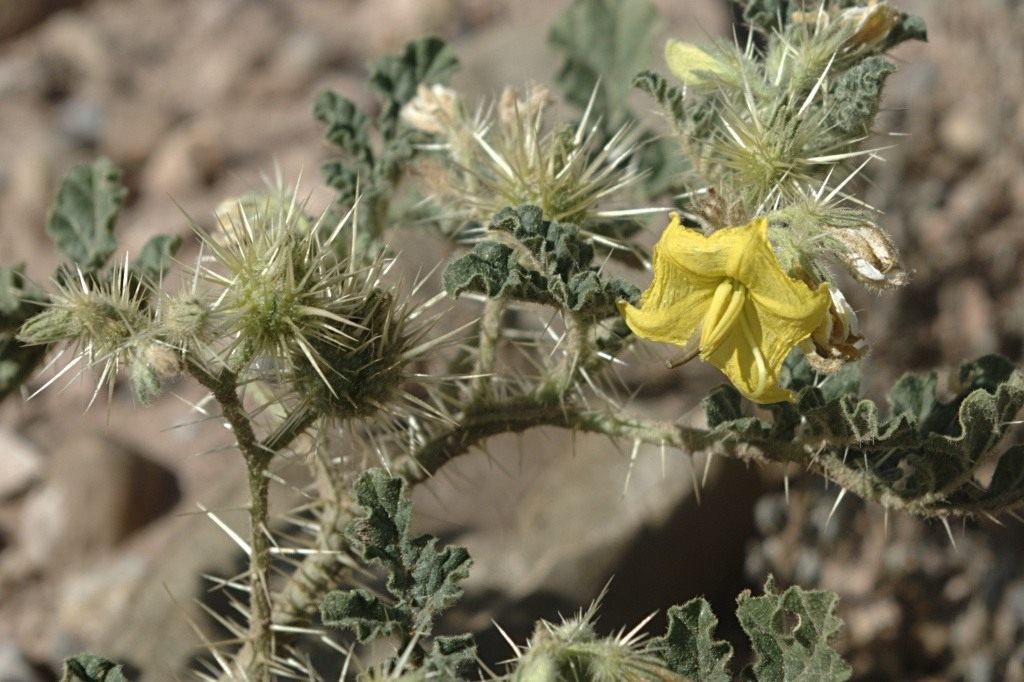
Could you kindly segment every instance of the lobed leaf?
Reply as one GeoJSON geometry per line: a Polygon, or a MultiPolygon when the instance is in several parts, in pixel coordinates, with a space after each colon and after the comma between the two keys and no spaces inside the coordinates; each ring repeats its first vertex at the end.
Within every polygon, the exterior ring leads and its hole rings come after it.
{"type": "Polygon", "coordinates": [[[477,244],[471,253],[454,260],[446,268],[443,278],[446,290],[452,297],[469,290],[494,298],[506,298],[540,303],[559,307],[590,319],[601,319],[617,315],[616,301],[621,300],[635,301],[640,293],[632,284],[618,279],[604,280],[591,265],[594,255],[593,247],[582,238],[576,225],[544,220],[540,207],[522,206],[517,208],[506,208],[496,214],[490,226],[490,238],[477,244]]]}
{"type": "Polygon", "coordinates": [[[60,682],[128,682],[122,666],[99,656],[87,653],[83,653],[65,660],[63,674],[60,682]]]}
{"type": "Polygon", "coordinates": [[[717,389],[703,402],[709,425],[721,439],[736,438],[762,446],[769,457],[781,442],[803,443],[819,448],[812,459],[827,476],[864,497],[926,515],[943,515],[951,513],[997,512],[1024,502],[1024,480],[1016,447],[1000,455],[995,450],[1015,416],[1024,406],[1024,377],[1007,359],[989,355],[961,367],[954,381],[952,399],[942,401],[937,394],[938,380],[935,374],[902,376],[893,386],[888,396],[889,410],[880,409],[873,401],[860,398],[856,367],[825,378],[816,376],[797,353],[786,362],[782,378],[783,384],[798,393],[795,403],[770,406],[774,417],[770,422],[746,415],[738,398],[727,386],[717,389]],[[976,481],[983,466],[997,461],[996,475],[986,489],[976,481]]]}
{"type": "Polygon", "coordinates": [[[321,617],[324,625],[352,631],[360,642],[366,643],[380,637],[388,636],[405,631],[410,625],[409,614],[407,610],[388,607],[379,599],[360,589],[345,591],[332,591],[325,596],[320,607],[321,617]]]}
{"type": "Polygon", "coordinates": [[[737,598],[737,617],[741,626],[748,636],[757,660],[744,670],[743,677],[760,682],[841,682],[851,677],[852,669],[831,646],[830,642],[842,626],[842,620],[832,615],[838,598],[833,592],[815,590],[806,591],[797,586],[791,587],[781,594],[775,592],[774,581],[770,577],[764,586],[764,596],[754,597],[747,590],[737,598]]]}
{"type": "Polygon", "coordinates": [[[702,598],[695,598],[681,606],[673,606],[667,611],[668,627],[666,634],[651,641],[648,649],[658,654],[672,671],[683,675],[694,682],[729,682],[732,678],[728,665],[733,653],[732,646],[727,642],[714,639],[714,631],[718,622],[708,602],[702,598]]]}
{"type": "Polygon", "coordinates": [[[353,545],[367,562],[378,564],[388,572],[386,587],[394,602],[388,605],[360,590],[331,592],[324,601],[321,610],[325,624],[352,629],[362,641],[397,631],[408,637],[429,635],[435,618],[462,597],[461,581],[468,577],[471,560],[465,548],[458,546],[438,547],[437,538],[427,535],[410,537],[412,505],[408,498],[405,481],[392,477],[383,470],[375,469],[364,473],[354,485],[354,496],[365,514],[351,525],[347,532],[353,545]]]}
{"type": "Polygon", "coordinates": [[[46,230],[61,252],[84,272],[95,272],[106,262],[116,248],[113,230],[127,191],[120,183],[120,170],[108,159],[100,159],[93,163],[75,166],[66,174],[59,187],[55,201],[50,210],[47,221],[46,230]]]}

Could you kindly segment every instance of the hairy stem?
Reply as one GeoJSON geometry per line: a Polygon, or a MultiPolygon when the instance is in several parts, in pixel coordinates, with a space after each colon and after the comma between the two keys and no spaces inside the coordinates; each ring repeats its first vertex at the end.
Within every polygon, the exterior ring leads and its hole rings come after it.
{"type": "Polygon", "coordinates": [[[246,463],[249,492],[250,547],[249,568],[249,623],[247,656],[239,658],[239,663],[245,668],[246,678],[255,682],[270,682],[270,665],[274,652],[274,641],[271,626],[271,606],[269,586],[270,562],[270,543],[267,529],[269,481],[266,472],[275,451],[268,448],[258,440],[237,392],[237,375],[227,367],[215,376],[194,360],[186,359],[186,365],[191,375],[212,392],[235,436],[237,445],[246,463]]]}
{"type": "Polygon", "coordinates": [[[489,394],[491,386],[491,376],[494,370],[497,357],[497,347],[500,339],[502,318],[505,308],[505,299],[488,298],[485,302],[482,316],[479,325],[478,357],[474,368],[473,400],[480,400],[489,394]]]}
{"type": "Polygon", "coordinates": [[[585,365],[590,352],[588,335],[590,327],[581,318],[567,310],[564,314],[565,326],[565,334],[562,342],[565,346],[563,358],[561,362],[537,388],[536,394],[541,401],[561,402],[577,380],[580,368],[585,365]]]}

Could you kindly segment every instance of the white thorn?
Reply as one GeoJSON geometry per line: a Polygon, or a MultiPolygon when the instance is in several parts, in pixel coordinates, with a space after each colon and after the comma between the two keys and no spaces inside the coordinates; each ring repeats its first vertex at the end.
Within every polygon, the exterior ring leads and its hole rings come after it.
{"type": "Polygon", "coordinates": [[[945,528],[948,537],[954,550],[957,550],[957,545],[947,518],[942,516],[941,521],[945,528]]]}
{"type": "Polygon", "coordinates": [[[827,528],[830,521],[845,496],[847,489],[841,488],[839,493],[831,510],[827,518],[825,526],[827,528]]]}

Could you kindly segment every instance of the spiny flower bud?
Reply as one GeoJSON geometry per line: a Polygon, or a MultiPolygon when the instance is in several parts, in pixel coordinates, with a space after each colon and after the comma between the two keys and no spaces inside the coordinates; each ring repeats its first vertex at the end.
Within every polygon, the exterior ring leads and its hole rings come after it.
{"type": "Polygon", "coordinates": [[[314,342],[315,355],[322,359],[322,368],[314,367],[306,354],[298,353],[292,359],[292,382],[301,396],[315,407],[318,413],[345,419],[369,416],[393,401],[403,382],[408,378],[406,370],[417,336],[410,333],[407,314],[391,293],[378,288],[372,288],[357,300],[353,299],[346,318],[352,323],[348,328],[350,338],[343,343],[314,342]]]}
{"type": "Polygon", "coordinates": [[[290,214],[296,228],[302,231],[309,231],[311,222],[296,204],[294,195],[282,187],[279,181],[276,186],[272,185],[264,191],[246,193],[239,197],[225,200],[218,205],[214,212],[218,225],[222,232],[218,238],[229,238],[233,232],[232,223],[239,220],[256,223],[268,214],[290,214]]]}
{"type": "Polygon", "coordinates": [[[192,294],[184,294],[171,297],[165,300],[160,312],[161,334],[170,342],[178,346],[183,347],[197,340],[205,338],[208,332],[210,313],[209,306],[196,296],[192,294]]]}
{"type": "Polygon", "coordinates": [[[48,308],[25,323],[18,337],[25,343],[36,344],[63,341],[76,341],[98,353],[113,351],[140,334],[150,326],[151,321],[143,306],[138,289],[132,285],[122,269],[118,268],[112,272],[110,281],[91,284],[82,276],[67,283],[59,283],[48,308]]]}
{"type": "MultiPolygon", "coordinates": [[[[444,173],[437,178],[435,190],[440,204],[454,209],[455,217],[470,223],[486,224],[495,213],[508,206],[528,204],[539,206],[547,219],[583,224],[601,216],[597,206],[634,183],[641,177],[631,160],[637,149],[637,135],[624,127],[608,138],[593,123],[593,107],[589,106],[578,126],[548,125],[546,119],[549,90],[540,86],[532,86],[523,94],[506,87],[495,106],[485,108],[472,121],[458,112],[451,126],[443,129],[447,164],[444,173]]],[[[435,120],[447,127],[445,102],[429,108],[429,98],[419,95],[411,112],[428,116],[414,125],[425,130],[436,130],[435,120]]]]}
{"type": "Polygon", "coordinates": [[[28,320],[24,323],[19,332],[18,339],[24,343],[31,345],[37,345],[73,339],[79,335],[81,328],[70,308],[51,306],[28,320]]]}
{"type": "Polygon", "coordinates": [[[127,266],[114,267],[105,281],[93,282],[80,272],[77,277],[57,282],[48,308],[23,324],[18,338],[28,344],[40,344],[69,341],[75,345],[76,353],[68,367],[84,359],[86,366],[103,365],[100,384],[113,381],[117,371],[133,355],[133,349],[142,339],[151,338],[153,330],[152,313],[143,300],[143,290],[130,276],[127,266]]]}

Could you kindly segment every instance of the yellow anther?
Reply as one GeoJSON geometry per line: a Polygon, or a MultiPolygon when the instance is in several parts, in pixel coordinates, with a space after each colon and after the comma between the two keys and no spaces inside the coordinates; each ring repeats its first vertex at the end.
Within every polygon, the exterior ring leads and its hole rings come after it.
{"type": "Polygon", "coordinates": [[[741,318],[743,309],[747,299],[747,288],[734,280],[726,279],[717,288],[706,320],[707,324],[703,327],[701,336],[700,349],[702,356],[706,357],[716,349],[728,335],[737,320],[741,318]],[[716,309],[715,304],[721,291],[725,292],[722,299],[728,296],[727,302],[720,303],[716,309]]]}
{"type": "Polygon", "coordinates": [[[744,314],[740,316],[740,324],[743,336],[752,350],[757,374],[757,381],[755,393],[759,393],[763,392],[767,385],[768,379],[768,373],[766,361],[753,332],[751,323],[748,314],[744,314]]]}

